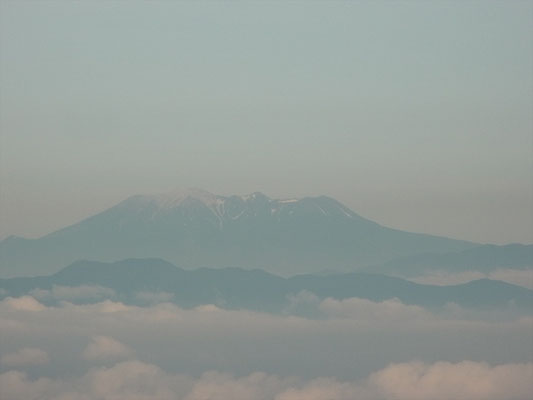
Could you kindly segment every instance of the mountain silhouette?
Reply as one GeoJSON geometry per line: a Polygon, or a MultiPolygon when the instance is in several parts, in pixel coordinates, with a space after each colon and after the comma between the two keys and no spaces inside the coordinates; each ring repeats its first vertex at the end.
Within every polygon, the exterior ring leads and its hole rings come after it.
{"type": "Polygon", "coordinates": [[[81,259],[112,261],[128,258],[140,258],[153,257],[166,259],[183,268],[222,267],[260,268],[283,275],[329,270],[354,271],[366,266],[386,262],[396,258],[431,252],[455,252],[475,247],[474,243],[423,234],[411,233],[385,227],[360,216],[336,200],[325,196],[296,199],[272,199],[259,192],[244,196],[220,196],[199,190],[189,190],[159,195],[142,195],[132,196],[111,208],[77,223],[37,239],[10,237],[0,242],[0,277],[33,276],[56,272],[59,268],[81,259]]]}
{"type": "Polygon", "coordinates": [[[80,303],[101,301],[107,298],[129,304],[145,305],[150,298],[147,293],[156,299],[158,294],[166,301],[171,301],[183,307],[211,304],[230,309],[244,309],[269,312],[282,312],[291,306],[291,301],[303,293],[309,298],[319,300],[330,298],[341,300],[354,297],[376,301],[399,299],[402,303],[427,307],[439,307],[452,303],[465,307],[492,309],[511,305],[530,311],[533,304],[533,291],[525,288],[498,281],[484,279],[454,286],[438,286],[418,284],[403,279],[374,274],[358,273],[319,275],[301,275],[285,278],[260,270],[248,270],[232,268],[184,270],[160,259],[131,259],[113,263],[105,263],[90,261],[79,261],[50,276],[5,279],[0,279],[0,298],[42,294],[46,292],[61,293],[61,288],[74,288],[75,298],[68,300],[80,303]],[[84,297],[85,291],[79,287],[97,287],[110,289],[107,295],[96,298],[84,297]]]}

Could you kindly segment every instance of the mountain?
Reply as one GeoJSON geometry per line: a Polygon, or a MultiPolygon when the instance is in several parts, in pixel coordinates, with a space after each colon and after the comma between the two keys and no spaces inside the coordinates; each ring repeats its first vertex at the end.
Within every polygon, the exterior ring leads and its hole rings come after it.
{"type": "Polygon", "coordinates": [[[183,268],[212,267],[226,267],[259,268],[285,275],[326,270],[354,271],[362,267],[420,253],[461,251],[474,247],[473,243],[428,235],[405,232],[384,227],[360,216],[337,201],[325,196],[296,199],[272,199],[259,192],[244,196],[218,196],[198,189],[161,195],[139,195],[131,197],[109,209],[75,224],[37,239],[10,237],[0,242],[0,277],[33,276],[57,272],[57,268],[81,259],[94,259],[102,261],[112,261],[127,258],[157,257],[166,259],[183,268]]]}
{"type": "Polygon", "coordinates": [[[261,270],[246,270],[235,268],[184,270],[160,259],[131,259],[110,264],[86,261],[77,262],[53,275],[44,277],[0,279],[0,298],[20,296],[30,294],[45,302],[60,301],[63,296],[71,296],[70,301],[81,303],[100,301],[106,298],[130,304],[144,305],[155,298],[174,302],[183,307],[213,304],[230,309],[245,309],[270,312],[281,312],[288,309],[300,295],[313,301],[329,298],[341,300],[354,297],[378,301],[397,298],[404,303],[430,307],[439,307],[451,302],[464,307],[485,308],[507,307],[511,302],[514,306],[530,311],[533,304],[533,291],[528,289],[501,282],[484,279],[453,286],[436,286],[417,284],[403,279],[374,274],[357,273],[325,275],[299,275],[289,278],[280,277],[261,270]]]}
{"type": "Polygon", "coordinates": [[[380,265],[375,265],[367,268],[368,271],[387,274],[391,274],[406,277],[411,277],[428,272],[443,271],[449,273],[465,271],[476,271],[487,273],[499,269],[506,269],[529,270],[533,269],[533,245],[513,244],[500,246],[494,245],[484,245],[471,248],[459,252],[443,253],[428,253],[412,255],[389,261],[380,265]]]}

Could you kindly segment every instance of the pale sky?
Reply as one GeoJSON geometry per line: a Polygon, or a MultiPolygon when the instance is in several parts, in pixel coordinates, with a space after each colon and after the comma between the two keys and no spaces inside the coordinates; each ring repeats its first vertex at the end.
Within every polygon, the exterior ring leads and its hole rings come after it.
{"type": "Polygon", "coordinates": [[[37,237],[103,210],[132,194],[158,192],[193,186],[224,195],[261,191],[273,198],[329,194],[363,216],[390,227],[487,243],[533,242],[533,1],[241,2],[61,2],[1,0],[0,8],[0,239],[9,235],[37,237]]]}

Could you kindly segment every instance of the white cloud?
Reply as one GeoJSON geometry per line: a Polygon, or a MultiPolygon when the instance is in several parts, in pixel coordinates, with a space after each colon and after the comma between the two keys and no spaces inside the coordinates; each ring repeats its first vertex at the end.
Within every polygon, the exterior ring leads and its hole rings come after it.
{"type": "Polygon", "coordinates": [[[322,301],[319,306],[320,310],[333,317],[350,318],[362,321],[370,321],[374,322],[381,321],[396,322],[400,321],[405,322],[408,320],[433,319],[433,315],[421,307],[412,305],[406,305],[402,303],[397,299],[388,300],[381,302],[374,302],[369,300],[356,298],[351,298],[343,300],[337,300],[329,298],[322,301]]]}
{"type": "MultiPolygon", "coordinates": [[[[118,302],[114,302],[110,300],[106,300],[102,302],[97,304],[96,305],[96,309],[101,312],[106,313],[117,313],[127,311],[132,309],[132,307],[130,307],[122,303],[118,302]]],[[[92,310],[94,309],[91,307],[86,308],[82,307],[83,309],[92,310]]]]}
{"type": "Polygon", "coordinates": [[[489,279],[505,281],[506,282],[533,289],[533,268],[526,270],[504,269],[495,270],[488,275],[489,279]]]}
{"type": "Polygon", "coordinates": [[[37,289],[32,290],[29,294],[37,299],[44,301],[52,299],[62,301],[74,301],[78,300],[97,301],[114,298],[116,295],[115,291],[109,288],[96,285],[66,286],[54,285],[51,290],[37,289]]]}
{"type": "Polygon", "coordinates": [[[502,281],[531,289],[533,289],[533,269],[524,270],[510,269],[500,269],[486,273],[478,271],[465,271],[454,273],[443,271],[437,271],[429,273],[410,279],[412,281],[417,283],[443,286],[448,285],[453,285],[465,283],[475,280],[486,278],[489,279],[502,281]]]}
{"type": "Polygon", "coordinates": [[[26,373],[12,370],[4,373],[0,374],[0,398],[12,400],[43,400],[54,399],[65,390],[63,386],[60,382],[55,382],[47,378],[41,378],[34,380],[30,380],[26,373]]]}
{"type": "Polygon", "coordinates": [[[289,386],[295,379],[282,379],[278,377],[259,372],[254,373],[244,377],[236,378],[228,374],[216,372],[208,372],[203,374],[200,378],[194,381],[192,388],[188,394],[184,397],[184,400],[199,400],[203,399],[216,400],[224,400],[228,399],[237,400],[246,400],[253,399],[262,400],[273,399],[279,391],[289,386]]]}
{"type": "Polygon", "coordinates": [[[1,302],[4,303],[9,307],[15,310],[22,311],[29,311],[33,312],[42,311],[46,309],[46,307],[34,298],[30,296],[24,296],[16,298],[9,297],[1,302]]]}
{"type": "Polygon", "coordinates": [[[136,361],[130,361],[117,364],[111,367],[104,367],[90,370],[84,376],[65,379],[54,379],[41,378],[34,380],[29,378],[27,374],[16,371],[9,371],[0,375],[0,397],[12,400],[98,400],[106,399],[121,400],[175,400],[181,398],[183,393],[190,388],[189,378],[167,374],[157,366],[136,361]]]}
{"type": "Polygon", "coordinates": [[[49,360],[48,354],[45,352],[37,348],[23,348],[15,352],[3,355],[0,359],[0,365],[8,367],[17,367],[32,366],[46,364],[49,360]]]}
{"type": "Polygon", "coordinates": [[[196,306],[194,309],[194,311],[205,313],[224,312],[224,310],[220,308],[215,305],[211,304],[208,304],[204,305],[196,306]]]}
{"type": "Polygon", "coordinates": [[[152,305],[156,304],[169,302],[173,300],[175,294],[167,292],[147,292],[143,291],[143,292],[136,293],[135,297],[139,301],[144,304],[152,305]]]}
{"type": "Polygon", "coordinates": [[[137,361],[130,361],[120,363],[108,368],[100,368],[89,371],[81,380],[87,391],[85,394],[90,394],[90,399],[137,400],[174,400],[184,394],[190,387],[190,379],[186,377],[178,375],[172,375],[167,373],[157,366],[137,361]]]}
{"type": "Polygon", "coordinates": [[[458,363],[439,362],[431,365],[420,363],[408,363],[391,365],[384,369],[372,375],[369,380],[372,386],[387,399],[408,400],[424,400],[428,399],[437,400],[462,399],[475,400],[501,400],[505,399],[522,400],[529,399],[533,391],[533,364],[509,364],[496,366],[468,361],[458,363]]]}
{"type": "Polygon", "coordinates": [[[99,399],[128,400],[284,400],[428,400],[528,400],[533,389],[533,364],[506,364],[494,366],[468,361],[454,364],[439,362],[432,364],[413,363],[393,364],[360,381],[342,381],[332,378],[318,378],[307,380],[299,378],[284,378],[259,372],[242,377],[216,372],[207,372],[198,378],[166,372],[157,366],[137,361],[126,361],[113,366],[92,369],[81,377],[55,380],[42,378],[33,380],[23,373],[11,370],[0,375],[0,393],[11,400],[31,400],[35,399],[50,400],[95,400],[99,399]]]}
{"type": "Polygon", "coordinates": [[[91,337],[91,341],[82,353],[84,359],[98,361],[106,361],[124,359],[129,357],[134,353],[131,349],[120,342],[108,336],[99,335],[91,337]]]}
{"type": "Polygon", "coordinates": [[[305,290],[303,290],[296,294],[292,294],[287,297],[289,303],[283,313],[287,314],[305,316],[316,316],[320,302],[321,302],[320,298],[313,293],[305,290]]]}
{"type": "Polygon", "coordinates": [[[332,378],[319,378],[287,389],[275,396],[275,400],[315,400],[336,399],[334,400],[373,399],[372,395],[367,391],[363,384],[359,384],[350,382],[340,382],[332,378]]]}
{"type": "Polygon", "coordinates": [[[54,285],[52,289],[52,293],[55,298],[62,300],[70,301],[78,299],[83,299],[100,300],[112,298],[115,296],[114,290],[100,286],[83,285],[75,287],[63,286],[58,286],[54,285]]]}

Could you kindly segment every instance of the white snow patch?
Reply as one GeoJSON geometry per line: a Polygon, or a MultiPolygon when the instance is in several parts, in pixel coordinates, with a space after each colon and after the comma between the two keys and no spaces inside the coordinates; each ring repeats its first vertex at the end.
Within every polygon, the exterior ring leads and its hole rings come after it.
{"type": "Polygon", "coordinates": [[[238,215],[234,216],[230,216],[231,219],[234,220],[238,219],[240,217],[244,214],[245,210],[244,208],[238,215]]]}
{"type": "Polygon", "coordinates": [[[222,218],[224,214],[224,204],[227,199],[226,197],[213,194],[204,190],[193,188],[176,190],[171,192],[154,195],[146,195],[140,196],[141,204],[154,204],[157,208],[151,216],[150,220],[155,220],[155,219],[159,213],[170,210],[180,206],[186,199],[194,199],[201,202],[210,209],[217,218],[219,227],[222,227],[222,218]]]}
{"type": "Polygon", "coordinates": [[[351,218],[353,218],[353,215],[347,212],[342,206],[338,206],[338,209],[347,216],[351,218]]]}
{"type": "Polygon", "coordinates": [[[328,214],[322,207],[317,204],[315,204],[316,208],[317,206],[323,214],[324,215],[328,215],[328,214]]]}
{"type": "Polygon", "coordinates": [[[220,200],[224,201],[224,198],[203,190],[194,188],[182,190],[177,190],[167,193],[152,196],[152,200],[162,209],[170,209],[180,205],[186,198],[193,198],[200,201],[207,206],[211,207],[216,205],[220,200]]]}

